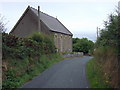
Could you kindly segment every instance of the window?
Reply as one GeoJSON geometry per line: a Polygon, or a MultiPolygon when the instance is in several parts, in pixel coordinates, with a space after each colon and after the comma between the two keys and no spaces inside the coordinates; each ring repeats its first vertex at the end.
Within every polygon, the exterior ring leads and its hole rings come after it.
{"type": "Polygon", "coordinates": [[[62,39],[62,34],[61,37],[62,39]]]}
{"type": "Polygon", "coordinates": [[[57,38],[57,34],[55,32],[54,37],[57,38]]]}

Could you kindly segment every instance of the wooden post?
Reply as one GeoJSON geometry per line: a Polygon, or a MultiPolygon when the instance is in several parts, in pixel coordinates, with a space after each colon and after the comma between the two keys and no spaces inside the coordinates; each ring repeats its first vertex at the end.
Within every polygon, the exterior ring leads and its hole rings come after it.
{"type": "Polygon", "coordinates": [[[120,0],[118,3],[118,14],[120,17],[120,0]]]}
{"type": "Polygon", "coordinates": [[[40,6],[38,6],[38,32],[41,32],[41,28],[40,17],[40,6]]]}
{"type": "Polygon", "coordinates": [[[98,38],[98,26],[97,28],[97,40],[98,38]]]}

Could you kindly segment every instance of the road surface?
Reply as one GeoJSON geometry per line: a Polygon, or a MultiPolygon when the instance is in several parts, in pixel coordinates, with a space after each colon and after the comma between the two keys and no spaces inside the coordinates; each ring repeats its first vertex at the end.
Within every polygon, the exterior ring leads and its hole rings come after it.
{"type": "Polygon", "coordinates": [[[85,56],[81,58],[68,59],[70,60],[64,60],[60,62],[53,65],[53,66],[46,70],[38,76],[34,78],[34,79],[22,86],[22,88],[89,88],[88,80],[86,78],[86,71],[85,69],[87,61],[88,61],[93,57],[87,56],[85,56]]]}

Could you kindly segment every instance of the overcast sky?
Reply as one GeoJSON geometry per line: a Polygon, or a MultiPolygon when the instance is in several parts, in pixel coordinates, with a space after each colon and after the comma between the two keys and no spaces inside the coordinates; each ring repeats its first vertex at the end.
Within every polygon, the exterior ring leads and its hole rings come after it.
{"type": "Polygon", "coordinates": [[[94,41],[96,40],[96,28],[97,26],[101,28],[103,27],[103,21],[106,20],[107,20],[109,14],[114,13],[117,6],[119,0],[43,0],[45,1],[39,0],[39,2],[34,2],[37,0],[27,0],[24,2],[25,0],[9,0],[9,2],[6,0],[0,0],[0,11],[1,15],[5,17],[4,22],[8,22],[6,26],[7,28],[7,32],[10,32],[11,30],[14,26],[18,20],[24,12],[28,5],[37,9],[38,4],[39,5],[41,11],[59,19],[73,34],[73,37],[76,37],[81,38],[86,37],[91,40],[94,41]],[[29,1],[31,2],[28,2],[29,1]]]}

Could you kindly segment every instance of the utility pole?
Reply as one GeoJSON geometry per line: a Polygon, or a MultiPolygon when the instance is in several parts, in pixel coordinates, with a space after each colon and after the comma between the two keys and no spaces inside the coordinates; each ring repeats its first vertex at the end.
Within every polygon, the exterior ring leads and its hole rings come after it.
{"type": "Polygon", "coordinates": [[[99,28],[97,26],[97,40],[98,38],[98,30],[99,28]]]}
{"type": "Polygon", "coordinates": [[[40,17],[40,6],[38,6],[38,32],[41,32],[41,28],[40,17]]]}
{"type": "Polygon", "coordinates": [[[118,14],[120,17],[120,0],[118,3],[118,14]]]}

